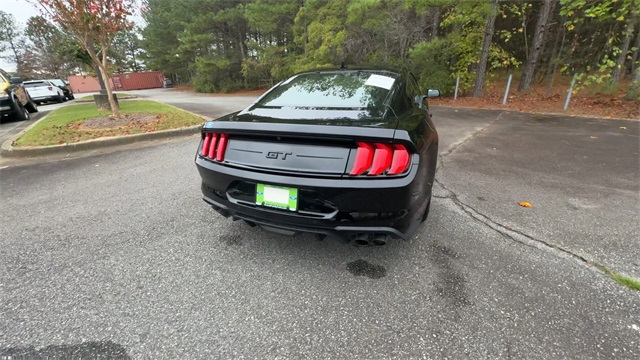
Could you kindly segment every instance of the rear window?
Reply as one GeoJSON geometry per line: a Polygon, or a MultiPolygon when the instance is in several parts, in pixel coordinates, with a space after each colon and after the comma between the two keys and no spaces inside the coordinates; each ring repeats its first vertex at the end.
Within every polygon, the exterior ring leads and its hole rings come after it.
{"type": "Polygon", "coordinates": [[[60,80],[48,80],[52,83],[57,86],[65,86],[64,82],[60,80]]]}
{"type": "Polygon", "coordinates": [[[370,72],[342,72],[340,73],[311,73],[298,75],[288,79],[262,99],[257,105],[268,107],[296,107],[357,109],[362,108],[373,109],[381,108],[392,87],[395,82],[395,78],[370,72]]]}
{"type": "Polygon", "coordinates": [[[48,86],[50,85],[43,81],[38,81],[40,82],[28,82],[24,83],[24,87],[26,88],[30,88],[44,86],[48,86]]]}

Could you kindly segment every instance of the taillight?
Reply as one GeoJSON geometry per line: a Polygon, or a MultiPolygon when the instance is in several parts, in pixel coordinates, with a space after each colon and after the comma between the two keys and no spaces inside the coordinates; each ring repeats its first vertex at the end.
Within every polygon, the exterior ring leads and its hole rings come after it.
{"type": "Polygon", "coordinates": [[[226,148],[228,139],[228,135],[226,134],[206,133],[202,145],[201,152],[201,156],[220,162],[224,161],[224,155],[226,148]]]}
{"type": "Polygon", "coordinates": [[[365,174],[368,176],[384,175],[386,170],[386,175],[397,175],[402,173],[408,169],[410,162],[410,155],[408,150],[404,145],[396,144],[372,143],[358,142],[357,145],[358,146],[353,167],[348,175],[355,176],[365,174]]]}
{"type": "Polygon", "coordinates": [[[374,153],[374,149],[373,145],[367,143],[361,142],[357,142],[358,148],[356,155],[354,166],[349,175],[359,175],[365,172],[371,165],[373,158],[374,153]]]}
{"type": "Polygon", "coordinates": [[[53,89],[50,85],[48,88],[49,91],[53,91],[53,89]]]}
{"type": "Polygon", "coordinates": [[[228,136],[227,134],[221,134],[220,136],[220,140],[218,146],[216,156],[216,160],[220,162],[224,160],[224,152],[225,154],[227,144],[228,136]]]}
{"type": "Polygon", "coordinates": [[[402,145],[395,144],[394,147],[393,157],[389,171],[386,173],[389,175],[394,175],[399,174],[405,171],[408,167],[410,160],[409,151],[402,145]]]}

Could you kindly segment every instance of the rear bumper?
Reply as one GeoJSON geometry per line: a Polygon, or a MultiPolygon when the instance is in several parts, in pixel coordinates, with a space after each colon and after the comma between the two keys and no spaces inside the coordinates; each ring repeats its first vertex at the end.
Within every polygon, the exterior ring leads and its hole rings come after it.
{"type": "Polygon", "coordinates": [[[418,176],[418,165],[413,165],[407,176],[387,179],[317,178],[280,175],[235,168],[215,163],[197,156],[196,164],[202,179],[202,189],[204,200],[222,215],[237,220],[241,219],[261,226],[269,230],[286,234],[302,232],[318,234],[336,238],[345,242],[351,242],[360,236],[388,236],[392,238],[409,240],[417,228],[430,198],[431,186],[428,186],[426,177],[418,176]],[[257,182],[267,184],[298,188],[299,210],[294,212],[255,205],[255,186],[257,182]]]}
{"type": "Polygon", "coordinates": [[[59,95],[56,93],[57,94],[45,95],[31,96],[32,100],[37,101],[44,101],[55,100],[57,99],[59,95]]]}

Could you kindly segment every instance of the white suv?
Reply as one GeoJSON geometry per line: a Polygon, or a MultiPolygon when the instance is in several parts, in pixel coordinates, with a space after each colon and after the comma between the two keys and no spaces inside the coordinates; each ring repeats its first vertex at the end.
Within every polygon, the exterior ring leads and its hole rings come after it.
{"type": "Polygon", "coordinates": [[[35,81],[28,81],[24,82],[24,86],[27,91],[35,102],[39,104],[43,102],[54,101],[61,103],[67,100],[62,89],[57,86],[46,80],[37,80],[35,81]]]}

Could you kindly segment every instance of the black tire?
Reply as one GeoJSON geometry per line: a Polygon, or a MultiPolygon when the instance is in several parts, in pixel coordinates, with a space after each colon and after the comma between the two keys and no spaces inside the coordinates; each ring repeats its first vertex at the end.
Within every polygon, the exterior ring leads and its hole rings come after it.
{"type": "Polygon", "coordinates": [[[65,101],[65,97],[63,96],[58,96],[56,99],[57,102],[59,103],[63,103],[65,101]]]}
{"type": "Polygon", "coordinates": [[[39,111],[35,101],[34,101],[31,99],[25,106],[29,113],[36,113],[39,111]]]}
{"type": "Polygon", "coordinates": [[[70,100],[74,100],[75,99],[74,95],[69,95],[68,98],[70,100]]]}
{"type": "Polygon", "coordinates": [[[29,113],[27,109],[23,106],[18,102],[15,103],[16,110],[13,118],[19,121],[25,121],[30,119],[29,113]]]}
{"type": "Polygon", "coordinates": [[[421,221],[421,222],[425,222],[427,219],[430,211],[431,199],[431,195],[428,201],[428,202],[428,203],[422,218],[421,221]]]}

